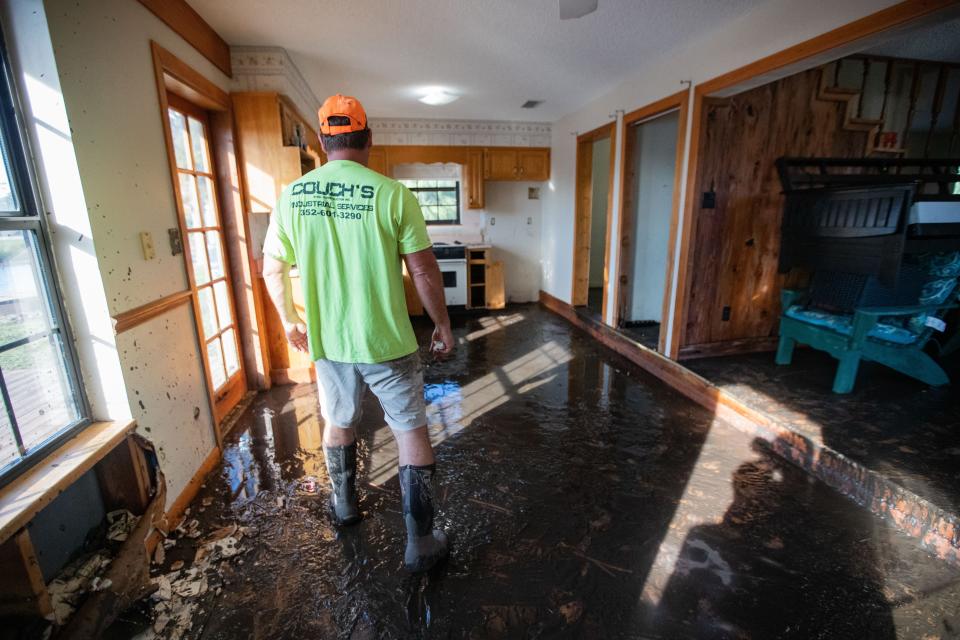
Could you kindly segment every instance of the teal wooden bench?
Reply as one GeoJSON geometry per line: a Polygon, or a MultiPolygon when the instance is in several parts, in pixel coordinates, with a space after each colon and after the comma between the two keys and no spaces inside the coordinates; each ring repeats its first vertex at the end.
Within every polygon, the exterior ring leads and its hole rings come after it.
{"type": "Polygon", "coordinates": [[[794,347],[798,342],[826,352],[839,361],[833,384],[833,392],[845,395],[853,390],[860,362],[864,360],[877,362],[932,386],[941,386],[950,382],[946,373],[923,349],[935,334],[947,310],[957,308],[956,300],[960,291],[960,252],[932,256],[926,261],[931,280],[925,285],[916,305],[898,307],[858,308],[851,314],[832,313],[805,305],[805,291],[783,290],[781,297],[783,311],[780,324],[780,336],[776,359],[777,365],[791,364],[794,347]]]}

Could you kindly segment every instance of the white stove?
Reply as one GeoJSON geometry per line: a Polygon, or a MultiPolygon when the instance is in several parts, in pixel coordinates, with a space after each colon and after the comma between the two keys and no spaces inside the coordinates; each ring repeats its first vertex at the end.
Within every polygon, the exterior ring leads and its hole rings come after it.
{"type": "Polygon", "coordinates": [[[466,246],[441,243],[436,243],[433,248],[442,276],[447,306],[466,305],[467,299],[467,271],[466,246]]]}

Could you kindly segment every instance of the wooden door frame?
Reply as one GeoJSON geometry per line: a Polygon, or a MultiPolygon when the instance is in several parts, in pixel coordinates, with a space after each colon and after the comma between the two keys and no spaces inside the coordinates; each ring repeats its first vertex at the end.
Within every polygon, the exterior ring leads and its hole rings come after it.
{"type": "Polygon", "coordinates": [[[617,277],[614,282],[615,308],[612,325],[619,328],[624,294],[620,287],[629,261],[624,259],[624,247],[629,241],[632,226],[625,222],[628,213],[626,204],[629,199],[627,173],[631,169],[633,147],[632,138],[628,134],[628,128],[638,123],[655,119],[674,111],[678,111],[678,126],[676,146],[670,223],[668,239],[667,265],[662,304],[662,318],[657,350],[663,354],[666,350],[666,328],[670,315],[674,260],[680,214],[680,201],[689,99],[689,90],[683,90],[639,108],[624,115],[620,136],[621,156],[620,160],[619,187],[620,194],[617,231],[619,240],[617,277]]]}
{"type": "Polygon", "coordinates": [[[672,338],[667,356],[676,360],[683,345],[688,308],[693,260],[692,250],[696,225],[694,218],[696,195],[700,190],[699,161],[705,139],[705,117],[704,100],[712,95],[763,75],[777,71],[854,42],[903,25],[938,11],[957,5],[957,0],[907,0],[876,12],[696,85],[693,89],[691,112],[690,148],[686,162],[688,168],[685,188],[678,273],[676,284],[677,293],[671,330],[672,338]]]}
{"type": "MultiPolygon", "coordinates": [[[[207,112],[231,114],[231,104],[229,95],[154,41],[150,41],[167,157],[177,212],[177,220],[184,251],[184,265],[192,293],[196,288],[192,266],[186,262],[188,232],[181,207],[179,180],[168,114],[172,93],[179,99],[207,112]]],[[[218,447],[222,447],[222,434],[219,426],[228,411],[218,411],[218,398],[213,388],[212,377],[205,352],[206,345],[203,334],[201,310],[198,295],[191,294],[198,349],[203,369],[209,407],[214,421],[214,432],[218,447]]],[[[234,406],[247,391],[244,357],[239,325],[236,325],[240,376],[244,383],[228,389],[231,396],[227,404],[234,406]]],[[[217,136],[213,131],[214,121],[224,121],[210,117],[207,123],[210,128],[208,135],[208,147],[212,163],[217,163],[218,155],[214,149],[214,140],[217,136]]],[[[229,280],[233,280],[226,234],[222,235],[222,247],[225,270],[229,280]]],[[[218,201],[223,202],[224,192],[220,179],[220,172],[214,171],[218,179],[214,181],[217,192],[218,201]]],[[[228,288],[236,323],[237,317],[236,303],[232,283],[228,288]]],[[[220,209],[221,228],[224,224],[222,208],[220,209]]],[[[231,116],[226,122],[232,122],[231,116]]]]}
{"type": "Polygon", "coordinates": [[[616,122],[610,122],[577,137],[575,180],[575,208],[571,302],[572,306],[586,306],[589,290],[589,280],[590,234],[592,218],[592,159],[593,143],[610,137],[610,165],[606,211],[607,215],[604,262],[604,279],[601,317],[605,317],[606,313],[608,289],[613,192],[613,182],[617,144],[615,138],[616,122]]]}

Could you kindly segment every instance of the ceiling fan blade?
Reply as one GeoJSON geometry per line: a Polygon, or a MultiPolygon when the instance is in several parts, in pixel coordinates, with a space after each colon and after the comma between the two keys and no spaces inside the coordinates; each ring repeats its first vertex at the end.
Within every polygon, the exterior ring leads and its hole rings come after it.
{"type": "Polygon", "coordinates": [[[559,12],[561,20],[577,19],[593,12],[598,8],[598,0],[559,0],[559,12]]]}

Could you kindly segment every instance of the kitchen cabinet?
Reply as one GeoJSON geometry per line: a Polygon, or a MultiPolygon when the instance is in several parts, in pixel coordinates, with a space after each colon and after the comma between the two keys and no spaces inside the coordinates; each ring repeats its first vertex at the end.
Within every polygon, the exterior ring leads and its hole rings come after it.
{"type": "Polygon", "coordinates": [[[490,148],[484,149],[484,178],[488,180],[515,180],[518,173],[517,151],[513,148],[490,148]]]}
{"type": "Polygon", "coordinates": [[[372,147],[369,155],[368,168],[369,168],[381,174],[389,177],[389,173],[387,159],[387,152],[386,148],[380,147],[372,147]]]}
{"type": "MultiPolygon", "coordinates": [[[[299,114],[291,101],[281,94],[270,92],[240,92],[232,94],[233,110],[238,146],[244,160],[244,191],[241,195],[246,203],[247,219],[243,234],[248,240],[248,249],[244,258],[250,261],[248,282],[244,277],[244,295],[239,295],[238,312],[245,353],[259,353],[258,384],[262,387],[293,382],[310,382],[313,377],[313,364],[308,355],[297,351],[288,344],[282,324],[265,289],[262,277],[262,247],[270,214],[283,188],[326,160],[312,121],[299,114]]],[[[291,281],[295,301],[302,306],[302,291],[299,277],[292,275],[291,281]]]]}
{"type": "Polygon", "coordinates": [[[545,181],[549,179],[550,161],[550,150],[546,148],[493,147],[484,149],[484,178],[493,181],[545,181]]]}
{"type": "Polygon", "coordinates": [[[491,247],[483,245],[476,245],[467,248],[467,298],[466,309],[484,308],[489,309],[503,309],[505,305],[505,295],[503,271],[503,263],[493,260],[491,247]]]}
{"type": "Polygon", "coordinates": [[[532,148],[530,149],[517,149],[517,161],[520,180],[531,181],[545,181],[549,180],[550,174],[550,149],[532,148]]]}
{"type": "Polygon", "coordinates": [[[477,148],[468,150],[467,161],[465,169],[467,202],[465,206],[469,209],[480,209],[484,208],[484,180],[483,153],[482,149],[477,148]]]}

